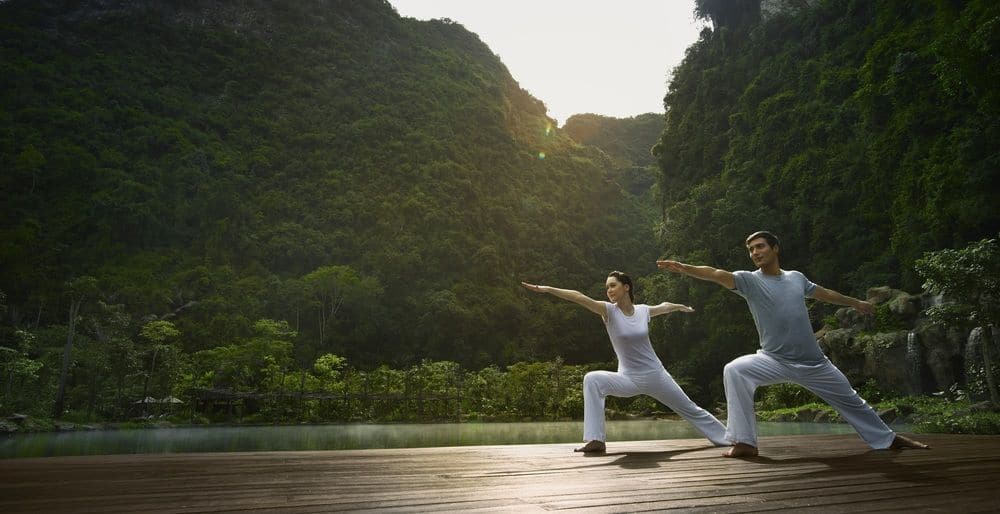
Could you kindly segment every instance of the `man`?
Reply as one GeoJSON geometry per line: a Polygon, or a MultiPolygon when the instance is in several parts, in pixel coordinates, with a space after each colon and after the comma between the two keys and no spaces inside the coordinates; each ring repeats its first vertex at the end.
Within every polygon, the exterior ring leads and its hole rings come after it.
{"type": "Polygon", "coordinates": [[[843,374],[823,354],[813,333],[804,299],[808,297],[829,303],[851,307],[866,315],[874,313],[874,305],[813,284],[800,272],[782,270],[779,265],[780,245],[777,237],[767,231],[759,231],[750,235],[745,241],[751,260],[759,269],[753,272],[745,271],[730,272],[706,266],[694,266],[670,260],[657,261],[657,267],[717,283],[746,299],[758,330],[761,348],[757,353],[740,357],[727,364],[723,371],[728,410],[726,439],[734,445],[723,455],[730,457],[752,457],[758,455],[754,395],[757,386],[786,382],[796,383],[811,391],[836,409],[870,447],[878,449],[930,448],[924,444],[894,433],[856,392],[843,374]]]}

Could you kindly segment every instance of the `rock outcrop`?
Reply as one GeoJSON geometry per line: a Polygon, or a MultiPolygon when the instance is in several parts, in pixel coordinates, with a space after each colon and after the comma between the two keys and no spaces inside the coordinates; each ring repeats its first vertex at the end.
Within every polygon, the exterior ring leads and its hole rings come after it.
{"type": "MultiPolygon", "coordinates": [[[[867,300],[877,306],[877,314],[873,317],[865,317],[853,309],[843,307],[835,312],[836,327],[823,327],[816,335],[825,353],[845,374],[853,384],[861,384],[873,378],[883,390],[904,394],[926,394],[958,388],[965,390],[971,381],[982,380],[975,373],[981,373],[981,330],[969,332],[932,323],[923,313],[942,299],[927,294],[915,295],[887,287],[878,287],[867,290],[867,300]]],[[[999,331],[994,330],[994,344],[1000,342],[996,336],[999,331]]]]}

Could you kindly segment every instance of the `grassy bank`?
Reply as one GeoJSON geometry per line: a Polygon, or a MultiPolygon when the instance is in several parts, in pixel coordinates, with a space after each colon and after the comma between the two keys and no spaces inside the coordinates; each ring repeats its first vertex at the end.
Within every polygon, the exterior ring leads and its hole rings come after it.
{"type": "MultiPolygon", "coordinates": [[[[883,398],[876,394],[867,395],[862,391],[862,396],[869,398],[872,406],[887,423],[911,425],[917,433],[940,433],[1000,435],[1000,410],[988,402],[977,402],[964,397],[932,396],[910,396],[883,398]]],[[[767,391],[758,405],[758,419],[763,421],[842,422],[838,413],[831,407],[805,391],[796,391],[790,386],[783,391],[767,391]],[[781,405],[795,405],[790,407],[781,405]]]]}

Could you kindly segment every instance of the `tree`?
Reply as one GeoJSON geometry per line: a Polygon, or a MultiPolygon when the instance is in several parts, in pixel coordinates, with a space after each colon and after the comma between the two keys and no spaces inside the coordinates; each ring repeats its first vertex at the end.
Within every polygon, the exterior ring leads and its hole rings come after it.
{"type": "Polygon", "coordinates": [[[38,379],[38,371],[42,368],[43,363],[30,357],[29,352],[34,345],[35,338],[33,334],[23,330],[19,330],[14,333],[17,341],[17,348],[8,348],[0,345],[0,370],[4,384],[4,392],[0,406],[0,412],[25,408],[30,401],[27,394],[19,394],[16,390],[21,389],[25,393],[29,390],[22,389],[25,383],[30,384],[38,379]]]}
{"type": "Polygon", "coordinates": [[[760,0],[696,0],[694,13],[698,18],[711,20],[716,28],[729,27],[739,27],[744,26],[757,20],[760,14],[760,0]]]}
{"type": "Polygon", "coordinates": [[[180,334],[172,322],[161,320],[155,320],[149,322],[143,326],[140,332],[141,336],[151,343],[151,354],[149,370],[145,374],[142,393],[142,398],[146,399],[148,392],[150,379],[156,370],[157,358],[160,353],[169,352],[173,347],[171,344],[180,334]]]}
{"type": "MultiPolygon", "coordinates": [[[[301,278],[313,300],[317,315],[318,338],[315,354],[327,347],[331,333],[341,321],[347,321],[341,317],[348,307],[372,302],[382,291],[377,279],[366,277],[360,274],[353,267],[341,265],[322,266],[301,278]]],[[[361,320],[352,320],[355,329],[361,320]]]]}
{"type": "Polygon", "coordinates": [[[342,388],[343,384],[340,380],[347,365],[346,359],[335,354],[327,353],[317,358],[313,366],[314,375],[319,379],[322,389],[326,391],[342,392],[338,390],[342,388]]]}
{"type": "Polygon", "coordinates": [[[1000,398],[993,372],[994,365],[992,353],[992,330],[1000,324],[1000,238],[981,240],[961,249],[945,249],[926,253],[915,264],[916,272],[925,279],[924,287],[929,291],[944,295],[948,301],[929,309],[928,313],[933,320],[942,323],[956,323],[964,326],[983,327],[983,361],[988,390],[993,404],[1000,405],[1000,398]]]}
{"type": "Polygon", "coordinates": [[[53,408],[53,415],[56,419],[62,416],[64,408],[66,383],[72,351],[76,324],[80,308],[87,297],[94,296],[97,290],[97,280],[90,276],[83,276],[69,281],[65,283],[66,295],[70,302],[67,338],[63,353],[62,362],[56,397],[53,408]]]}
{"type": "Polygon", "coordinates": [[[211,380],[211,386],[231,389],[236,391],[257,392],[282,386],[279,374],[284,372],[292,361],[292,342],[297,334],[286,322],[267,319],[261,319],[254,323],[254,335],[249,339],[195,353],[196,365],[205,372],[203,376],[211,380]]]}
{"type": "Polygon", "coordinates": [[[93,411],[99,386],[105,379],[113,378],[115,386],[114,407],[112,411],[120,415],[124,413],[123,408],[127,406],[125,391],[127,380],[137,369],[137,349],[132,337],[134,333],[132,318],[123,304],[109,304],[98,300],[98,309],[90,316],[88,325],[95,339],[85,354],[86,365],[90,368],[90,400],[88,404],[88,414],[93,411]]]}

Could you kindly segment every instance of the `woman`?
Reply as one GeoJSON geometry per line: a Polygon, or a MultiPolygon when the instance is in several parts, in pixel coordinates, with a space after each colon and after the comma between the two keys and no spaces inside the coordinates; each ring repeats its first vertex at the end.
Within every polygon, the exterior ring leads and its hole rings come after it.
{"type": "Polygon", "coordinates": [[[619,364],[617,372],[596,371],[585,374],[583,387],[584,399],[584,446],[575,450],[580,453],[604,452],[606,448],[604,409],[606,396],[631,397],[640,394],[647,394],[665,405],[692,424],[717,446],[728,446],[725,436],[725,427],[711,414],[690,400],[666,370],[652,348],[649,338],[649,322],[652,317],[675,311],[693,312],[692,307],[666,302],[653,306],[634,303],[633,282],[627,274],[616,271],[610,273],[606,281],[606,293],[610,302],[594,300],[577,291],[521,282],[523,286],[532,291],[549,294],[576,303],[601,316],[604,322],[619,364]]]}

